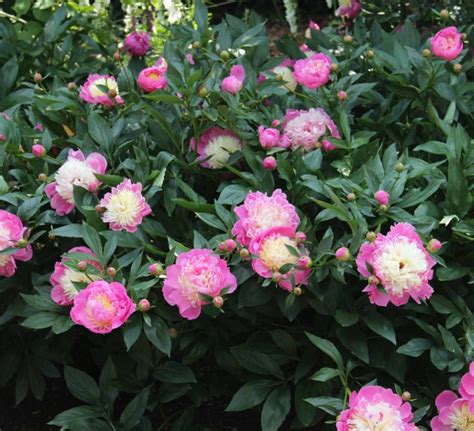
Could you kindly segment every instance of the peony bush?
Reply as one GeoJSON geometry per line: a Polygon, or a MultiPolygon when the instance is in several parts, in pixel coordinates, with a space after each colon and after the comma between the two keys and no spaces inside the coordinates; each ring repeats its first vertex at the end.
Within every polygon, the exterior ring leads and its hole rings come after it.
{"type": "Polygon", "coordinates": [[[378,6],[361,0],[340,1],[328,25],[311,20],[301,34],[278,39],[272,56],[264,19],[254,12],[216,19],[201,0],[194,0],[192,17],[173,20],[162,34],[150,17],[151,4],[127,31],[102,12],[70,6],[36,9],[18,1],[12,14],[0,15],[0,326],[0,383],[7,395],[7,412],[29,399],[64,399],[64,409],[48,410],[48,425],[65,430],[140,430],[261,429],[265,431],[307,429],[349,431],[473,431],[474,424],[473,213],[474,164],[473,147],[472,25],[449,11],[412,9],[410,14],[374,13],[378,6]]]}

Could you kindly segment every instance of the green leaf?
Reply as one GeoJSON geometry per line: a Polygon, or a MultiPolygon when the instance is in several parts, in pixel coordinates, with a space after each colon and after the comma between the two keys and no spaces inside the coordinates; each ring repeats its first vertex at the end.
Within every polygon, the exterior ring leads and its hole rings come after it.
{"type": "Polygon", "coordinates": [[[276,388],[270,393],[263,406],[261,416],[261,421],[262,431],[277,431],[284,421],[289,412],[291,404],[291,393],[288,385],[284,385],[276,388]]]}
{"type": "Polygon", "coordinates": [[[275,385],[275,381],[263,379],[248,382],[241,387],[234,395],[226,410],[230,412],[241,411],[249,409],[262,403],[270,391],[275,385]]]}
{"type": "Polygon", "coordinates": [[[124,342],[128,351],[135,343],[138,339],[141,333],[142,329],[142,319],[139,313],[135,313],[132,317],[126,324],[123,328],[124,342]]]}
{"type": "Polygon", "coordinates": [[[116,175],[103,175],[95,173],[94,172],[95,177],[100,180],[100,181],[106,185],[113,187],[118,185],[119,184],[123,181],[123,177],[116,175]]]}
{"type": "Polygon", "coordinates": [[[103,416],[103,413],[99,407],[93,406],[83,405],[85,406],[77,406],[62,412],[53,418],[47,425],[55,425],[61,427],[71,427],[75,421],[80,420],[97,418],[103,416]]]}
{"type": "Polygon", "coordinates": [[[279,366],[271,357],[264,353],[253,350],[244,345],[231,348],[231,353],[240,365],[250,371],[258,374],[269,375],[277,377],[283,377],[283,372],[279,366]]]}
{"type": "Polygon", "coordinates": [[[462,218],[467,214],[471,207],[472,203],[472,196],[469,191],[469,187],[463,167],[459,161],[452,157],[449,157],[448,172],[448,181],[446,195],[446,200],[448,207],[449,214],[455,214],[462,218]]]}
{"type": "Polygon", "coordinates": [[[227,232],[227,228],[220,219],[216,216],[212,214],[204,213],[196,213],[196,216],[208,225],[213,227],[224,232],[227,232]]]}
{"type": "Polygon", "coordinates": [[[99,146],[105,150],[109,150],[111,148],[113,139],[112,131],[107,122],[95,111],[90,111],[88,118],[88,129],[89,133],[92,138],[99,146]]]}
{"type": "Polygon", "coordinates": [[[152,314],[149,315],[151,322],[151,326],[145,324],[143,327],[145,334],[149,341],[159,350],[165,354],[170,358],[171,352],[171,340],[167,325],[162,319],[152,314]]]}
{"type": "Polygon", "coordinates": [[[198,31],[202,34],[207,30],[208,22],[208,10],[206,6],[204,4],[203,0],[195,0],[194,3],[194,20],[198,26],[198,31]]]}
{"type": "Polygon", "coordinates": [[[386,317],[379,313],[375,312],[370,312],[365,314],[362,314],[362,318],[368,327],[374,332],[396,345],[396,335],[392,324],[386,317]]]}
{"type": "Polygon", "coordinates": [[[196,379],[192,370],[188,367],[178,362],[168,361],[157,369],[154,374],[157,379],[163,382],[180,384],[191,383],[196,383],[196,379]]]}
{"type": "Polygon", "coordinates": [[[337,366],[339,370],[343,372],[345,368],[342,356],[334,344],[330,341],[319,337],[309,333],[305,332],[306,335],[309,339],[313,345],[314,345],[333,360],[337,366]]]}
{"type": "Polygon", "coordinates": [[[85,242],[88,246],[97,256],[101,264],[104,264],[103,259],[103,253],[101,241],[99,236],[96,230],[87,224],[88,223],[83,222],[82,227],[83,237],[85,242]]]}
{"type": "Polygon", "coordinates": [[[433,342],[430,340],[422,338],[414,338],[404,345],[399,347],[397,350],[397,352],[404,355],[413,357],[417,357],[421,356],[424,352],[428,350],[433,346],[433,342]]]}
{"type": "Polygon", "coordinates": [[[122,413],[120,417],[120,424],[126,429],[130,429],[137,425],[144,413],[146,408],[150,390],[150,388],[148,387],[144,389],[129,402],[122,413]]]}
{"type": "Polygon", "coordinates": [[[56,318],[57,314],[52,313],[44,311],[42,311],[32,315],[27,318],[22,322],[22,326],[33,329],[42,329],[47,328],[53,326],[56,318]]]}
{"type": "Polygon", "coordinates": [[[52,232],[55,236],[59,237],[76,238],[83,238],[83,229],[82,225],[78,224],[69,224],[71,225],[62,226],[53,230],[52,232]]]}
{"type": "Polygon", "coordinates": [[[82,401],[87,403],[94,404],[98,403],[100,396],[99,387],[92,377],[82,371],[65,365],[64,373],[66,384],[73,396],[82,401]]]}
{"type": "Polygon", "coordinates": [[[22,220],[27,221],[40,209],[41,197],[37,196],[26,200],[21,204],[17,211],[17,216],[21,218],[22,220]]]}
{"type": "Polygon", "coordinates": [[[341,375],[338,369],[324,367],[319,370],[309,378],[313,380],[321,382],[325,382],[330,380],[341,375]]]}
{"type": "Polygon", "coordinates": [[[329,397],[321,396],[323,397],[318,397],[308,398],[304,400],[313,406],[331,415],[336,416],[343,409],[343,405],[342,401],[338,398],[329,397]]]}

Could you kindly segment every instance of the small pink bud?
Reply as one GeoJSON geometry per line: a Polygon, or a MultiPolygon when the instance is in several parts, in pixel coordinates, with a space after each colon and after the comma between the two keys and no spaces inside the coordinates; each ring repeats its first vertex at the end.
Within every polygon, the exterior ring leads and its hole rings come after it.
{"type": "Polygon", "coordinates": [[[401,396],[402,400],[405,402],[409,402],[411,399],[411,393],[407,391],[404,391],[401,396]]]}
{"type": "Polygon", "coordinates": [[[277,161],[273,156],[269,156],[265,158],[264,159],[262,163],[263,168],[267,170],[272,170],[276,169],[277,165],[277,161]]]}
{"type": "Polygon", "coordinates": [[[138,304],[138,310],[142,312],[146,312],[150,310],[150,303],[148,299],[141,299],[138,304]]]}
{"type": "Polygon", "coordinates": [[[150,273],[155,276],[159,276],[163,274],[164,272],[163,266],[159,263],[154,263],[150,265],[149,264],[148,270],[149,268],[150,273]]]}
{"type": "Polygon", "coordinates": [[[305,233],[300,231],[299,231],[295,233],[295,238],[297,242],[298,243],[303,243],[307,238],[305,233]]]}
{"type": "Polygon", "coordinates": [[[388,205],[390,200],[390,198],[389,193],[383,190],[378,190],[374,195],[375,200],[381,205],[388,205]]]}
{"type": "Polygon", "coordinates": [[[322,151],[331,151],[336,149],[338,147],[332,143],[331,142],[327,140],[323,140],[321,143],[321,147],[322,151]]]}
{"type": "Polygon", "coordinates": [[[221,242],[218,246],[218,250],[221,252],[226,252],[226,246],[224,242],[221,242]]]}
{"type": "Polygon", "coordinates": [[[92,192],[96,192],[99,186],[99,184],[97,183],[92,183],[88,185],[88,191],[94,193],[92,192]]]}
{"type": "Polygon", "coordinates": [[[243,259],[247,259],[250,255],[250,253],[248,249],[244,248],[242,248],[239,253],[241,258],[243,259]]]}
{"type": "Polygon", "coordinates": [[[297,264],[300,269],[306,269],[310,268],[312,264],[312,260],[311,259],[309,256],[301,256],[298,260],[297,264]]]}
{"type": "Polygon", "coordinates": [[[281,124],[280,120],[276,119],[274,120],[273,120],[271,124],[273,126],[271,127],[276,127],[280,125],[281,124]]]}
{"type": "Polygon", "coordinates": [[[341,90],[341,91],[338,92],[337,95],[338,100],[341,102],[345,101],[347,98],[347,94],[346,92],[341,90]]]}
{"type": "Polygon", "coordinates": [[[428,242],[427,247],[427,248],[430,253],[434,253],[438,252],[441,248],[442,246],[441,242],[437,239],[432,239],[428,242]]]}
{"type": "Polygon", "coordinates": [[[41,158],[45,156],[47,152],[43,145],[39,144],[35,144],[34,146],[33,144],[32,151],[33,155],[38,158],[41,158]]]}
{"type": "Polygon", "coordinates": [[[0,142],[2,142],[6,140],[6,139],[5,135],[0,133],[0,142]]]}
{"type": "Polygon", "coordinates": [[[351,254],[348,248],[344,247],[341,247],[337,249],[335,254],[338,261],[344,262],[348,261],[351,257],[351,254]]]}
{"type": "Polygon", "coordinates": [[[228,239],[223,243],[225,243],[226,251],[231,252],[235,250],[237,246],[236,242],[232,239],[228,239]]]}
{"type": "Polygon", "coordinates": [[[85,271],[87,268],[87,262],[85,261],[80,261],[79,263],[78,261],[77,268],[81,271],[85,271]]]}
{"type": "Polygon", "coordinates": [[[224,304],[224,299],[220,296],[218,296],[213,298],[213,305],[217,308],[222,308],[222,307],[224,304]]]}
{"type": "Polygon", "coordinates": [[[366,237],[367,241],[371,242],[375,241],[375,240],[377,236],[376,232],[370,231],[366,234],[366,237]]]}
{"type": "Polygon", "coordinates": [[[112,278],[114,278],[116,276],[117,272],[117,270],[113,267],[108,267],[106,271],[108,276],[112,278]]]}

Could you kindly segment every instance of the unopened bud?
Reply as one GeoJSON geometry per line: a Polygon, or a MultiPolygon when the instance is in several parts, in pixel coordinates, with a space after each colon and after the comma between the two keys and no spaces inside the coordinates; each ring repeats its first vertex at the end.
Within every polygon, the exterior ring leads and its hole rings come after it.
{"type": "Polygon", "coordinates": [[[198,91],[198,95],[202,98],[205,98],[208,94],[208,90],[205,86],[201,86],[198,91]]]}
{"type": "Polygon", "coordinates": [[[228,239],[224,242],[225,244],[226,250],[229,252],[231,252],[235,250],[237,246],[236,242],[232,239],[228,239]]]}
{"type": "Polygon", "coordinates": [[[137,308],[140,312],[146,312],[150,310],[151,306],[149,300],[144,298],[139,301],[137,308]]]}
{"type": "Polygon", "coordinates": [[[347,200],[352,202],[356,200],[356,196],[355,193],[351,193],[353,192],[349,193],[348,193],[346,197],[347,200]]]}
{"type": "Polygon", "coordinates": [[[108,267],[106,271],[108,276],[112,278],[114,278],[116,276],[117,272],[117,270],[113,267],[108,267]]]}
{"type": "Polygon", "coordinates": [[[24,239],[21,239],[15,243],[15,247],[18,248],[26,248],[28,244],[28,241],[24,239]]]}
{"type": "Polygon", "coordinates": [[[272,281],[276,283],[277,283],[282,280],[282,274],[278,272],[274,272],[272,275],[272,281]]]}
{"type": "Polygon", "coordinates": [[[380,205],[378,209],[380,213],[385,213],[387,212],[389,207],[387,206],[389,205],[380,205]]]}
{"type": "Polygon", "coordinates": [[[371,59],[375,57],[375,52],[372,50],[368,50],[367,53],[367,57],[371,59]]]}
{"type": "Polygon", "coordinates": [[[424,49],[423,49],[422,53],[423,57],[427,58],[431,57],[432,54],[430,49],[426,48],[424,49]]]}
{"type": "Polygon", "coordinates": [[[347,98],[347,94],[346,92],[341,90],[341,91],[338,92],[337,95],[338,100],[341,102],[345,101],[347,98]]]}
{"type": "Polygon", "coordinates": [[[337,63],[332,63],[331,66],[331,72],[335,73],[336,72],[337,72],[339,67],[337,63]]]}
{"type": "Polygon", "coordinates": [[[33,80],[34,78],[34,82],[38,83],[42,82],[43,78],[41,74],[38,72],[37,71],[34,75],[33,80]]]}
{"type": "Polygon", "coordinates": [[[441,248],[442,247],[442,243],[437,239],[432,239],[428,242],[427,247],[427,248],[430,253],[434,253],[438,252],[441,248]]]}
{"type": "Polygon", "coordinates": [[[404,391],[401,396],[402,400],[405,402],[409,402],[411,399],[411,393],[407,391],[404,391]]]}
{"type": "Polygon", "coordinates": [[[377,236],[375,232],[371,231],[369,231],[366,235],[366,237],[367,241],[371,242],[375,241],[375,240],[377,236]]]}
{"type": "Polygon", "coordinates": [[[52,241],[55,240],[56,237],[54,233],[53,232],[49,232],[48,235],[48,239],[52,241]]]}
{"type": "Polygon", "coordinates": [[[450,15],[448,10],[446,9],[442,9],[440,12],[440,16],[441,18],[446,20],[447,19],[448,19],[450,15]]]}
{"type": "Polygon", "coordinates": [[[395,170],[399,173],[403,172],[405,168],[403,164],[404,163],[398,162],[395,166],[395,170]]]}
{"type": "Polygon", "coordinates": [[[383,190],[378,190],[374,195],[375,200],[381,205],[388,205],[390,200],[390,196],[389,193],[383,190]]]}
{"type": "Polygon", "coordinates": [[[39,144],[36,144],[32,146],[32,153],[35,157],[40,158],[44,157],[47,153],[47,152],[43,145],[39,144]]]}
{"type": "Polygon", "coordinates": [[[346,247],[341,247],[337,249],[335,255],[337,260],[342,262],[346,262],[347,261],[351,258],[351,254],[348,248],[346,247]]]}
{"type": "Polygon", "coordinates": [[[262,165],[265,170],[273,170],[277,168],[277,160],[272,156],[268,156],[263,159],[262,165]]]}
{"type": "Polygon", "coordinates": [[[230,56],[230,53],[228,51],[224,50],[225,51],[221,51],[220,54],[221,59],[223,59],[225,61],[229,60],[230,56]]]}
{"type": "Polygon", "coordinates": [[[154,263],[150,265],[149,264],[148,270],[149,268],[150,273],[155,276],[159,276],[165,273],[163,266],[159,263],[154,263]]]}
{"type": "Polygon", "coordinates": [[[296,242],[299,244],[304,242],[305,240],[306,242],[307,237],[305,233],[301,231],[297,231],[295,235],[296,242]]]}
{"type": "Polygon", "coordinates": [[[106,208],[100,205],[96,205],[95,208],[96,213],[101,214],[105,212],[106,210],[106,208]]]}
{"type": "Polygon", "coordinates": [[[298,259],[297,264],[300,269],[308,269],[311,267],[312,263],[312,261],[310,257],[308,256],[302,256],[298,259]]]}
{"type": "Polygon", "coordinates": [[[6,136],[4,134],[0,133],[0,142],[2,142],[6,140],[6,136]]]}
{"type": "Polygon", "coordinates": [[[77,85],[73,82],[69,82],[67,85],[67,88],[71,91],[75,91],[77,89],[77,85]]]}
{"type": "Polygon", "coordinates": [[[460,74],[462,71],[462,65],[458,63],[453,66],[453,72],[456,74],[460,74]]]}
{"type": "Polygon", "coordinates": [[[172,327],[168,329],[169,334],[171,338],[177,338],[178,334],[178,331],[174,328],[172,327]]]}
{"type": "Polygon", "coordinates": [[[293,290],[293,294],[296,296],[301,296],[303,292],[301,287],[295,287],[293,290]]]}
{"type": "Polygon", "coordinates": [[[467,33],[463,32],[462,34],[461,32],[461,37],[463,41],[467,40],[468,36],[467,33]]]}
{"type": "Polygon", "coordinates": [[[350,35],[345,35],[343,39],[344,43],[349,44],[351,44],[353,41],[353,37],[350,35]]]}
{"type": "Polygon", "coordinates": [[[121,61],[122,57],[120,53],[119,52],[115,52],[113,55],[113,59],[116,61],[121,61]]]}
{"type": "Polygon", "coordinates": [[[80,261],[79,263],[78,261],[77,268],[81,271],[85,271],[87,268],[87,262],[85,261],[80,261]]]}
{"type": "Polygon", "coordinates": [[[48,176],[44,173],[40,173],[38,176],[38,180],[43,181],[43,182],[47,180],[48,176]]]}
{"type": "Polygon", "coordinates": [[[200,41],[195,41],[194,43],[193,41],[192,48],[196,49],[201,47],[201,45],[200,41]]]}
{"type": "Polygon", "coordinates": [[[212,303],[213,301],[213,305],[217,308],[222,308],[222,307],[224,304],[224,299],[220,296],[216,296],[218,297],[214,297],[212,303]]]}
{"type": "Polygon", "coordinates": [[[247,259],[250,255],[250,253],[248,249],[244,248],[242,248],[239,253],[241,258],[243,259],[247,259]]]}

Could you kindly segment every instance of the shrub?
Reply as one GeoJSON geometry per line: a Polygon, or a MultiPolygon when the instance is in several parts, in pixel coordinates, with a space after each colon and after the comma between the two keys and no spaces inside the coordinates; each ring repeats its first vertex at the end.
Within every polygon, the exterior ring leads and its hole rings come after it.
{"type": "Polygon", "coordinates": [[[0,260],[2,376],[0,381],[20,404],[30,392],[41,400],[54,379],[62,379],[79,404],[63,412],[52,412],[51,425],[73,430],[219,429],[230,423],[242,424],[249,409],[249,423],[266,431],[295,428],[348,430],[372,426],[376,414],[384,429],[414,430],[431,429],[470,429],[474,420],[468,408],[472,395],[469,367],[473,357],[472,237],[474,233],[472,206],[472,86],[467,75],[473,63],[468,51],[472,27],[468,25],[437,33],[452,22],[435,14],[429,28],[417,29],[409,18],[394,29],[365,10],[342,32],[337,24],[307,32],[302,47],[290,36],[276,42],[282,55],[271,57],[263,19],[251,11],[243,20],[230,15],[213,25],[203,1],[195,0],[193,21],[169,26],[162,53],[143,36],[118,49],[124,35],[104,30],[107,17],[95,21],[66,7],[22,12],[28,24],[0,20],[1,95],[0,104],[0,260]],[[451,423],[439,412],[449,408],[451,423]]]}

